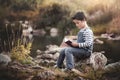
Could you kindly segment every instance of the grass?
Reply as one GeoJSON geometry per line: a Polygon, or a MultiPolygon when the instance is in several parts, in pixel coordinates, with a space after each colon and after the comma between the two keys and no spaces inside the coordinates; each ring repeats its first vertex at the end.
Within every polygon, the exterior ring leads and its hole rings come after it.
{"type": "Polygon", "coordinates": [[[1,44],[1,50],[2,48],[1,52],[6,51],[4,52],[8,52],[12,53],[10,55],[12,56],[9,56],[13,59],[11,60],[16,60],[22,63],[26,63],[27,64],[31,63],[32,59],[30,56],[29,56],[32,44],[32,42],[28,42],[28,44],[26,39],[26,41],[24,40],[23,39],[22,31],[22,27],[21,23],[17,22],[17,23],[15,22],[13,23],[8,23],[4,24],[4,28],[0,32],[2,35],[0,35],[0,39],[1,41],[0,46],[1,44]],[[13,24],[15,25],[12,25],[13,24]]]}
{"type": "Polygon", "coordinates": [[[106,29],[108,25],[97,25],[93,27],[91,27],[95,35],[99,35],[105,33],[106,33],[106,29]]]}

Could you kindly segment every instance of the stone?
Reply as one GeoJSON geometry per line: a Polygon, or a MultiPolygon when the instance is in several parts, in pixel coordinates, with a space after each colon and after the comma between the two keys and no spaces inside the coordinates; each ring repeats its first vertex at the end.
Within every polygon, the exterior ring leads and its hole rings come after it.
{"type": "Polygon", "coordinates": [[[42,54],[41,57],[43,59],[53,59],[53,55],[51,54],[42,54]]]}
{"type": "Polygon", "coordinates": [[[92,67],[95,69],[93,70],[104,69],[107,62],[107,58],[105,56],[102,52],[95,52],[93,53],[92,53],[89,59],[90,60],[90,64],[92,64],[92,67]]]}
{"type": "Polygon", "coordinates": [[[36,59],[41,59],[41,56],[43,55],[38,55],[37,54],[36,59]]]}
{"type": "Polygon", "coordinates": [[[96,38],[95,40],[94,38],[94,43],[99,44],[103,44],[104,42],[103,41],[96,38]]]}
{"type": "Polygon", "coordinates": [[[9,62],[11,62],[11,58],[7,55],[2,53],[0,55],[0,66],[4,66],[8,65],[9,62]]]}
{"type": "Polygon", "coordinates": [[[53,50],[54,48],[58,48],[60,46],[54,45],[47,45],[46,48],[48,50],[53,50]]]}
{"type": "Polygon", "coordinates": [[[52,66],[56,64],[57,63],[53,60],[50,60],[49,63],[50,66],[52,66]]]}
{"type": "Polygon", "coordinates": [[[58,51],[54,50],[47,50],[43,52],[46,54],[54,54],[58,51]]]}
{"type": "Polygon", "coordinates": [[[38,49],[36,52],[38,54],[42,54],[42,51],[38,49]]]}
{"type": "Polygon", "coordinates": [[[44,60],[40,62],[45,65],[49,63],[51,61],[47,60],[44,60]]]}
{"type": "Polygon", "coordinates": [[[90,57],[83,60],[81,60],[76,63],[75,62],[76,66],[81,66],[83,64],[87,64],[91,65],[91,66],[94,70],[103,69],[104,69],[107,62],[107,58],[105,56],[102,52],[96,52],[92,53],[90,57]]]}
{"type": "Polygon", "coordinates": [[[42,71],[44,72],[40,72],[31,79],[33,80],[55,80],[55,73],[52,71],[42,71]]]}
{"type": "Polygon", "coordinates": [[[59,53],[58,52],[53,55],[54,60],[57,60],[59,56],[59,53]]]}
{"type": "Polygon", "coordinates": [[[120,72],[120,61],[106,65],[104,71],[105,69],[105,72],[109,73],[112,72],[110,73],[117,72],[119,71],[120,72]]]}

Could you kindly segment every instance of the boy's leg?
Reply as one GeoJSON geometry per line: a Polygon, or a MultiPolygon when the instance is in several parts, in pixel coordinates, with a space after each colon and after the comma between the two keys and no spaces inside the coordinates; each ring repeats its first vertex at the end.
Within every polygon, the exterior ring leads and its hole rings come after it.
{"type": "Polygon", "coordinates": [[[67,69],[71,69],[74,68],[74,56],[77,57],[82,58],[83,55],[84,57],[86,53],[87,55],[87,51],[86,51],[83,49],[70,47],[67,47],[65,50],[66,61],[66,65],[67,69]]]}
{"type": "Polygon", "coordinates": [[[62,67],[65,56],[65,48],[61,50],[60,53],[60,54],[57,61],[57,67],[61,68],[62,67]]]}

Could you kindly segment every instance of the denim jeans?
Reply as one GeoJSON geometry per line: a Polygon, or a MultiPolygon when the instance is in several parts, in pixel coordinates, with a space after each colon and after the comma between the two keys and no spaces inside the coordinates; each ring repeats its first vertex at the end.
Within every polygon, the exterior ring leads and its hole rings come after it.
{"type": "Polygon", "coordinates": [[[86,57],[89,57],[91,53],[82,48],[77,48],[69,47],[65,47],[67,48],[63,48],[60,52],[60,54],[57,61],[57,66],[60,68],[63,64],[63,62],[66,56],[66,67],[67,69],[71,69],[74,68],[74,57],[76,57],[82,59],[86,57]]]}

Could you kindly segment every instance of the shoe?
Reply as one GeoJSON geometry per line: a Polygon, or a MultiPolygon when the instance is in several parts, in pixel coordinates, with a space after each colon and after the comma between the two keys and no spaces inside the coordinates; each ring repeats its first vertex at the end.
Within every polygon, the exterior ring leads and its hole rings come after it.
{"type": "Polygon", "coordinates": [[[54,65],[54,68],[58,68],[61,69],[61,67],[59,67],[56,65],[54,65]]]}
{"type": "Polygon", "coordinates": [[[62,72],[72,72],[71,69],[65,68],[66,69],[61,69],[62,72]]]}
{"type": "Polygon", "coordinates": [[[60,68],[56,65],[54,65],[55,70],[56,69],[58,69],[60,68]]]}
{"type": "Polygon", "coordinates": [[[52,66],[55,68],[58,68],[58,66],[56,65],[52,66]]]}

